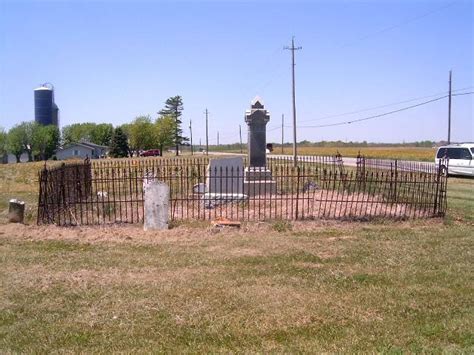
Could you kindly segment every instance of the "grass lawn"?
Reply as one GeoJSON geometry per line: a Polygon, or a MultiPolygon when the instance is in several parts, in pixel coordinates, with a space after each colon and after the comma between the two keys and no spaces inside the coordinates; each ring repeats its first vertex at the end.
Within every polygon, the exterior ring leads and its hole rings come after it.
{"type": "Polygon", "coordinates": [[[0,266],[0,346],[1,352],[182,352],[366,352],[385,351],[474,352],[473,250],[474,244],[474,179],[449,178],[448,215],[445,220],[434,219],[402,222],[340,223],[332,221],[248,223],[239,230],[228,229],[217,231],[200,222],[178,225],[169,231],[144,233],[139,226],[130,226],[63,228],[5,224],[5,199],[19,196],[34,204],[35,193],[35,164],[21,164],[14,169],[1,167],[0,266]]]}

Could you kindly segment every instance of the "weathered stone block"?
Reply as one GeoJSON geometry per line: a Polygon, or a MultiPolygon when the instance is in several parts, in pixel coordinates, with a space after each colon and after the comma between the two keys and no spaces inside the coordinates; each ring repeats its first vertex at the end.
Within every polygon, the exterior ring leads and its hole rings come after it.
{"type": "Polygon", "coordinates": [[[146,184],[145,189],[144,216],[144,230],[163,230],[168,229],[169,215],[169,206],[170,190],[168,185],[162,182],[154,181],[146,184]]]}
{"type": "Polygon", "coordinates": [[[23,223],[24,219],[25,203],[16,199],[11,199],[9,202],[9,209],[8,218],[9,222],[18,223],[23,223]]]}

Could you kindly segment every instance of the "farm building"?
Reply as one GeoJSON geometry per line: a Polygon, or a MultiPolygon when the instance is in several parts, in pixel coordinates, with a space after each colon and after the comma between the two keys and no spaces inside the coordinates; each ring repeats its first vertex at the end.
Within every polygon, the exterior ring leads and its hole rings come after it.
{"type": "Polygon", "coordinates": [[[68,145],[57,151],[56,156],[58,160],[72,159],[73,158],[84,159],[88,157],[92,159],[96,159],[105,157],[107,153],[109,148],[105,146],[98,145],[93,143],[84,141],[84,142],[73,143],[68,145]]]}

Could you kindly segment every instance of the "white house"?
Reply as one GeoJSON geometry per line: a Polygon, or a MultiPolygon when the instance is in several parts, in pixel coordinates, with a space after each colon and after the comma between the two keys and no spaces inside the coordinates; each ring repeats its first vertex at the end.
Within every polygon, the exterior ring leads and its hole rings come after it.
{"type": "Polygon", "coordinates": [[[96,159],[105,157],[107,153],[109,148],[105,146],[98,145],[90,142],[79,142],[77,143],[72,143],[62,148],[57,151],[56,156],[58,160],[73,159],[71,158],[83,159],[87,158],[96,159]]]}

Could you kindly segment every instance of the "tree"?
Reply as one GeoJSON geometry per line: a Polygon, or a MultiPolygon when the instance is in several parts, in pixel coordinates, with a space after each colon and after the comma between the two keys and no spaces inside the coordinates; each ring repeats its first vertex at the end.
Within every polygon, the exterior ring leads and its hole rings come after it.
{"type": "Polygon", "coordinates": [[[156,144],[155,135],[155,130],[152,122],[150,116],[139,116],[130,124],[129,128],[129,137],[130,149],[137,153],[141,150],[145,150],[155,148],[156,144]]]}
{"type": "Polygon", "coordinates": [[[76,123],[68,126],[64,126],[62,130],[62,141],[64,145],[67,145],[73,143],[79,142],[83,140],[88,141],[92,141],[92,133],[96,124],[94,123],[76,123]]]}
{"type": "Polygon", "coordinates": [[[22,134],[22,141],[24,148],[26,151],[28,155],[28,161],[31,162],[33,161],[33,139],[34,133],[38,126],[39,126],[38,123],[34,122],[35,121],[31,121],[29,122],[22,122],[20,125],[21,130],[22,134]]]}
{"type": "Polygon", "coordinates": [[[127,138],[127,143],[129,148],[128,151],[131,158],[132,156],[132,152],[130,146],[130,128],[131,124],[130,123],[126,123],[116,127],[118,128],[120,127],[122,131],[125,135],[127,138]]]}
{"type": "Polygon", "coordinates": [[[155,133],[156,141],[160,150],[161,157],[165,148],[172,147],[175,141],[174,137],[175,137],[176,126],[175,119],[171,116],[160,116],[155,122],[155,133]]]}
{"type": "Polygon", "coordinates": [[[0,156],[1,162],[7,162],[4,160],[6,160],[9,158],[6,156],[8,151],[7,146],[7,138],[8,136],[3,127],[0,127],[0,156]]]}
{"type": "Polygon", "coordinates": [[[7,147],[8,151],[16,157],[17,163],[20,163],[20,158],[25,149],[23,142],[24,130],[20,125],[16,125],[10,129],[7,136],[7,147]]]}
{"type": "Polygon", "coordinates": [[[37,125],[34,130],[33,135],[33,150],[34,154],[39,156],[41,160],[46,160],[52,157],[55,153],[59,145],[60,135],[58,127],[54,125],[42,126],[44,125],[37,125]]]}
{"type": "Polygon", "coordinates": [[[112,124],[103,123],[101,124],[95,124],[92,127],[90,134],[91,142],[92,142],[99,145],[108,146],[111,144],[111,141],[114,130],[112,124]]]}
{"type": "Polygon", "coordinates": [[[21,155],[25,150],[28,154],[28,161],[33,161],[33,135],[36,128],[38,124],[34,122],[23,122],[18,124],[11,128],[8,134],[7,141],[7,145],[8,151],[15,155],[17,162],[20,162],[21,155]]]}
{"type": "Polygon", "coordinates": [[[111,141],[110,150],[110,156],[115,158],[126,157],[128,156],[129,152],[128,139],[121,127],[117,127],[114,131],[111,141]]]}
{"type": "Polygon", "coordinates": [[[172,116],[175,120],[175,128],[174,143],[176,147],[176,155],[179,155],[179,145],[180,145],[189,140],[188,138],[183,136],[183,131],[181,128],[182,121],[180,119],[183,109],[183,104],[181,96],[175,96],[167,99],[165,103],[165,108],[159,111],[159,115],[164,116],[172,116]]]}

